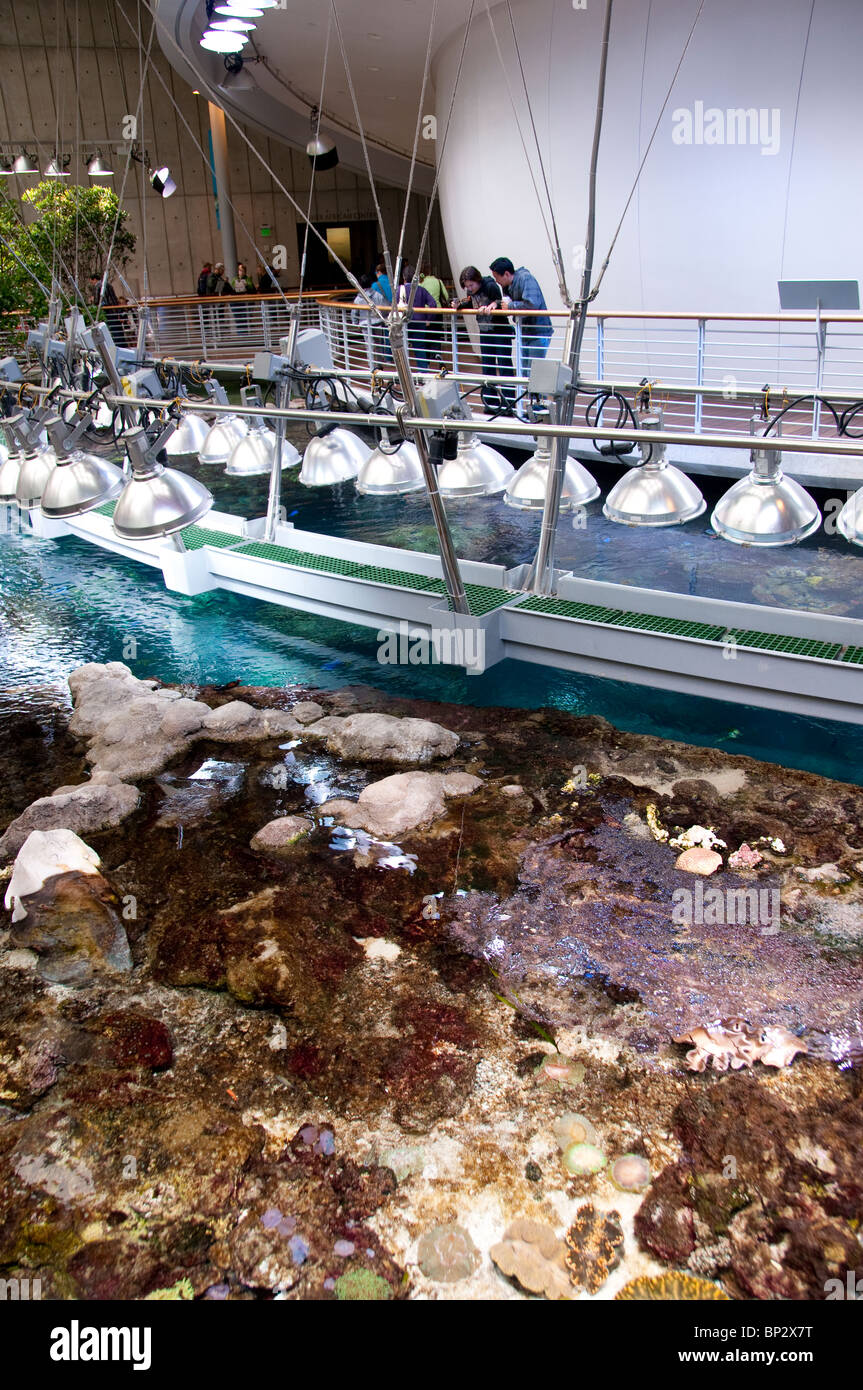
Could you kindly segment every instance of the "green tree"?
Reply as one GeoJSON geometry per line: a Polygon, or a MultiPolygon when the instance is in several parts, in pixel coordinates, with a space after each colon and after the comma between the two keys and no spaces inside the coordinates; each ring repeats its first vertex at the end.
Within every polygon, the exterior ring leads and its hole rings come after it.
{"type": "Polygon", "coordinates": [[[127,264],[135,250],[136,238],[127,228],[128,213],[119,207],[117,195],[110,189],[98,186],[64,185],[62,180],[51,178],[24,192],[17,207],[16,201],[5,196],[0,205],[0,310],[15,310],[36,318],[47,311],[46,297],[35,281],[49,288],[54,275],[65,297],[72,302],[90,299],[90,278],[104,274],[108,249],[112,242],[110,274],[127,264]]]}

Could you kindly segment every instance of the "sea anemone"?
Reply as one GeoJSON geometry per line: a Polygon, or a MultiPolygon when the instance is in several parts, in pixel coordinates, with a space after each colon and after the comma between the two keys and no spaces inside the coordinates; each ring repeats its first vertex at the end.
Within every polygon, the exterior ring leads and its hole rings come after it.
{"type": "Polygon", "coordinates": [[[536,1078],[539,1083],[557,1089],[563,1089],[580,1085],[584,1081],[585,1069],[583,1062],[558,1053],[546,1055],[536,1073],[536,1078]]]}
{"type": "Polygon", "coordinates": [[[594,1143],[588,1142],[571,1143],[563,1152],[563,1165],[567,1172],[575,1176],[584,1176],[598,1173],[606,1167],[607,1161],[606,1155],[594,1143]]]}
{"type": "Polygon", "coordinates": [[[553,1132],[556,1140],[561,1150],[566,1150],[570,1145],[587,1143],[595,1145],[599,1140],[595,1129],[590,1120],[583,1116],[578,1114],[567,1112],[554,1121],[553,1132]]]}
{"type": "Polygon", "coordinates": [[[632,1153],[627,1153],[616,1159],[611,1165],[609,1174],[613,1183],[620,1191],[638,1193],[644,1192],[650,1184],[652,1175],[648,1161],[643,1155],[632,1153]]]}
{"type": "Polygon", "coordinates": [[[684,1273],[673,1271],[656,1276],[643,1276],[632,1280],[621,1288],[615,1296],[615,1300],[626,1301],[730,1301],[729,1296],[713,1283],[684,1273]]]}
{"type": "Polygon", "coordinates": [[[470,1277],[477,1269],[481,1261],[480,1255],[467,1231],[455,1224],[447,1224],[432,1228],[419,1241],[417,1255],[418,1263],[424,1275],[429,1279],[440,1282],[456,1282],[470,1277]]]}

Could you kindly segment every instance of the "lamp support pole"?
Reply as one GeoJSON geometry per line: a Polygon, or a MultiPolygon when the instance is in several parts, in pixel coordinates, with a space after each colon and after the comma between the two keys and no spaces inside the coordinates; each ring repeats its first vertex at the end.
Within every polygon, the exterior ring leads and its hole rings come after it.
{"type": "MultiPolygon", "coordinates": [[[[286,418],[280,414],[275,421],[275,438],[264,540],[270,543],[275,541],[277,528],[280,518],[281,475],[283,446],[286,429],[286,418]]],[[[285,410],[289,391],[288,379],[280,378],[277,384],[277,408],[281,411],[285,410]]]]}
{"type": "MultiPolygon", "coordinates": [[[[439,491],[437,474],[432,463],[425,431],[419,428],[413,434],[435,523],[447,592],[454,611],[470,617],[470,611],[444,505],[439,491]]],[[[406,316],[394,310],[389,315],[391,349],[402,392],[410,414],[415,417],[422,413],[411,369],[405,341],[406,316]]]]}
{"type": "MultiPolygon", "coordinates": [[[[580,355],[585,328],[591,281],[595,236],[596,185],[598,158],[602,127],[609,41],[613,0],[606,0],[594,131],[590,167],[587,229],[585,245],[585,254],[579,298],[572,306],[566,328],[562,356],[563,362],[571,368],[571,380],[562,393],[558,423],[568,426],[572,424],[575,401],[578,392],[580,355]]],[[[552,441],[550,464],[540,539],[535,558],[528,573],[525,587],[534,594],[552,594],[554,586],[554,549],[569,445],[567,439],[556,436],[552,441]]]]}
{"type": "Polygon", "coordinates": [[[237,256],[235,232],[232,213],[225,116],[223,110],[212,102],[208,102],[213,161],[213,171],[215,180],[222,253],[226,277],[232,281],[237,275],[237,256]]]}

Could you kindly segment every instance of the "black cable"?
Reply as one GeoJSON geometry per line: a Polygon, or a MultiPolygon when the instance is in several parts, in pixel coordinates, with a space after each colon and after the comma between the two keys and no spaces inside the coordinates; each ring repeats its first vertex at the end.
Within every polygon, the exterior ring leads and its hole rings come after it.
{"type": "MultiPolygon", "coordinates": [[[[627,421],[631,422],[631,428],[638,428],[638,423],[632,405],[621,392],[615,389],[600,390],[588,403],[585,412],[585,420],[588,427],[598,427],[603,410],[607,403],[612,400],[617,403],[617,418],[611,428],[627,427],[627,421]]],[[[592,441],[594,449],[603,456],[608,456],[622,459],[634,450],[631,442],[617,443],[613,440],[600,442],[595,437],[592,441]]],[[[653,451],[651,446],[645,462],[649,462],[653,451]]]]}

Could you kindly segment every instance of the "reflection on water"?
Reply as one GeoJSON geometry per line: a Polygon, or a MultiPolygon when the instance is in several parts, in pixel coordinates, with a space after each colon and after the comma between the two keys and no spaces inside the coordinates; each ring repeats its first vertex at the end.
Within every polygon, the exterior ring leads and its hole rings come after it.
{"type": "MultiPolygon", "coordinates": [[[[478,678],[444,667],[404,667],[378,664],[376,632],[218,591],[193,598],[167,593],[160,573],[69,538],[55,543],[16,534],[0,537],[0,730],[13,712],[46,715],[69,705],[65,674],[86,661],[124,660],[138,676],[194,684],[238,679],[255,684],[334,687],[363,682],[393,693],[425,699],[533,708],[551,706],[582,714],[600,714],[622,728],[745,753],[851,780],[863,781],[863,731],[859,729],[507,661],[478,678]]],[[[586,531],[562,522],[557,559],[585,576],[731,598],[816,608],[863,617],[863,557],[832,536],[811,540],[789,552],[760,552],[732,547],[706,534],[703,520],[657,534],[611,526],[593,505],[586,531]]],[[[352,485],[309,491],[285,475],[282,496],[290,520],[299,527],[414,549],[435,549],[427,505],[420,499],[359,499],[352,485]]],[[[448,505],[460,555],[514,565],[532,557],[540,518],[511,511],[498,500],[474,499],[448,505]]],[[[219,469],[189,468],[215,491],[218,508],[258,516],[265,506],[266,480],[226,479],[219,469]]]]}

